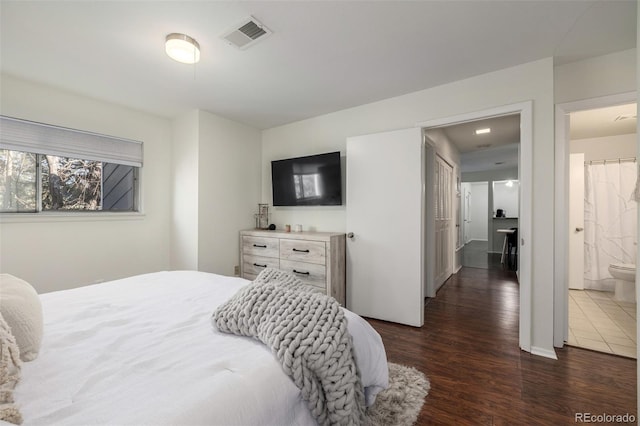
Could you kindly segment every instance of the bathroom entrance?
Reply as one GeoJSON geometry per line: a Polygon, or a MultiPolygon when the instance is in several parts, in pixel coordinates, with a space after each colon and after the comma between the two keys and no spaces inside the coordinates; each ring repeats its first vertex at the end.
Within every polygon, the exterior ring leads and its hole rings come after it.
{"type": "Polygon", "coordinates": [[[570,345],[632,358],[636,358],[636,314],[635,263],[637,252],[637,204],[635,191],[636,181],[636,103],[627,103],[622,105],[571,112],[569,120],[570,152],[569,179],[568,334],[566,342],[570,345]]]}

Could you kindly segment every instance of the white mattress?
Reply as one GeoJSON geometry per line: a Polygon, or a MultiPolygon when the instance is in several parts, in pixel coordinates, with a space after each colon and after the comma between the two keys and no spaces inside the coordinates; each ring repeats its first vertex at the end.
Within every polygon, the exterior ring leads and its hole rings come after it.
{"type": "MultiPolygon", "coordinates": [[[[268,348],[256,340],[220,333],[212,328],[210,318],[213,310],[249,282],[243,279],[196,272],[179,271],[154,273],[96,285],[41,295],[45,321],[44,336],[39,358],[23,365],[22,379],[13,393],[27,425],[95,425],[99,424],[122,425],[300,425],[315,424],[297,388],[285,374],[268,348]]],[[[359,317],[348,313],[351,334],[368,334],[360,351],[364,362],[363,384],[386,387],[386,359],[377,334],[359,317]]]]}

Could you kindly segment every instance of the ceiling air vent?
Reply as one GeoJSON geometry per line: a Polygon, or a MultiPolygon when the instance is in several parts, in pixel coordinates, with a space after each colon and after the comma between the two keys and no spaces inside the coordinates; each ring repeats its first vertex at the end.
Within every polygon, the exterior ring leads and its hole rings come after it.
{"type": "Polygon", "coordinates": [[[637,115],[631,114],[621,114],[623,115],[619,115],[613,120],[614,122],[621,121],[629,119],[636,119],[637,117],[637,115]]]}
{"type": "Polygon", "coordinates": [[[232,45],[242,50],[247,48],[261,40],[269,36],[272,32],[253,17],[248,17],[235,26],[229,31],[222,36],[222,38],[232,45]]]}

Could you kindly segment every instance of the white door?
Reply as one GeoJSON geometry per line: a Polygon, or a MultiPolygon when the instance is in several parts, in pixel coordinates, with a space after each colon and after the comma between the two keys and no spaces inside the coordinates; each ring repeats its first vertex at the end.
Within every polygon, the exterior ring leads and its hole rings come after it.
{"type": "Polygon", "coordinates": [[[423,159],[422,136],[420,127],[371,135],[347,138],[346,173],[347,232],[354,236],[347,239],[347,307],[360,315],[415,326],[422,326],[424,315],[423,284],[423,174],[422,167],[423,159]]]}
{"type": "Polygon", "coordinates": [[[464,212],[463,228],[464,240],[464,244],[469,243],[470,239],[470,228],[472,219],[471,212],[471,194],[468,183],[463,183],[464,212]]]}
{"type": "Polygon", "coordinates": [[[452,275],[452,257],[453,253],[452,246],[452,184],[453,168],[444,160],[436,154],[434,188],[435,201],[434,205],[435,211],[435,265],[434,278],[435,288],[437,289],[452,275]]]}
{"type": "Polygon", "coordinates": [[[585,190],[584,185],[584,153],[577,153],[575,154],[570,154],[569,211],[569,251],[568,260],[569,264],[568,271],[569,289],[584,289],[584,194],[585,190]]]}

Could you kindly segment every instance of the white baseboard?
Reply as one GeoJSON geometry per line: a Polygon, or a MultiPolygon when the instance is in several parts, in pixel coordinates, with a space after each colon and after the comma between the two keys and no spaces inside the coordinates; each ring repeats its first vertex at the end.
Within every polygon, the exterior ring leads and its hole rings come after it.
{"type": "Polygon", "coordinates": [[[554,349],[550,349],[552,350],[532,346],[531,349],[531,354],[548,358],[556,360],[558,359],[554,349]]]}

